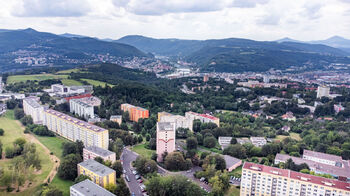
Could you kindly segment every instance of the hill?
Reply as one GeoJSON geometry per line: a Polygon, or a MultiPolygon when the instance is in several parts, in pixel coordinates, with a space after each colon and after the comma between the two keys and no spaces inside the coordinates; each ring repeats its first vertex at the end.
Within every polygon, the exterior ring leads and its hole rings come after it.
{"type": "Polygon", "coordinates": [[[134,47],[126,44],[107,42],[92,38],[86,37],[75,37],[71,35],[67,37],[43,32],[39,32],[33,29],[26,29],[22,30],[4,30],[0,31],[0,72],[4,71],[27,68],[29,66],[43,66],[87,64],[100,62],[102,57],[106,61],[112,61],[119,58],[138,57],[148,56],[147,55],[134,47]]]}
{"type": "Polygon", "coordinates": [[[286,69],[292,67],[307,69],[321,69],[330,63],[349,63],[350,59],[346,57],[349,53],[343,50],[320,44],[314,44],[290,42],[277,42],[257,41],[246,39],[231,38],[225,39],[197,40],[163,39],[157,39],[140,36],[127,36],[117,40],[117,42],[129,44],[134,46],[146,52],[150,52],[158,55],[177,56],[183,57],[186,60],[196,63],[199,68],[206,71],[231,72],[254,71],[266,71],[271,68],[280,69],[286,69]]]}

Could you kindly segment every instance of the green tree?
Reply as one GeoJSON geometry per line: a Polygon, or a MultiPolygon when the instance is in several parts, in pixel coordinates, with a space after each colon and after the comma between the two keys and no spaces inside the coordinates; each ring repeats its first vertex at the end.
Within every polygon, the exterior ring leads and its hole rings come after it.
{"type": "Polygon", "coordinates": [[[247,157],[246,152],[245,146],[244,148],[243,146],[239,144],[234,144],[236,145],[231,145],[224,149],[223,154],[225,154],[241,159],[243,159],[247,157]]]}
{"type": "Polygon", "coordinates": [[[167,155],[165,159],[165,165],[167,169],[172,170],[183,170],[187,169],[186,166],[185,160],[182,154],[178,152],[172,152],[167,155]]]}
{"type": "Polygon", "coordinates": [[[123,167],[120,161],[121,160],[119,160],[115,161],[112,165],[111,168],[116,171],[116,175],[118,179],[121,175],[123,171],[123,167]]]}
{"type": "Polygon", "coordinates": [[[3,136],[4,135],[4,131],[1,127],[0,129],[0,136],[3,136]]]}
{"type": "Polygon", "coordinates": [[[189,150],[193,149],[197,149],[198,143],[196,138],[194,137],[189,137],[189,139],[188,137],[186,141],[187,149],[189,150]]]}
{"type": "Polygon", "coordinates": [[[77,176],[77,169],[76,165],[83,161],[82,160],[80,156],[81,155],[75,154],[69,154],[64,157],[58,169],[58,171],[57,173],[60,178],[67,180],[71,180],[73,181],[77,176]]]}
{"type": "Polygon", "coordinates": [[[215,137],[211,136],[207,137],[205,137],[203,143],[204,146],[210,148],[212,148],[216,146],[217,141],[215,137]]]}
{"type": "Polygon", "coordinates": [[[92,179],[88,176],[84,175],[80,175],[75,178],[74,183],[75,184],[79,183],[87,179],[91,180],[92,179]]]}
{"type": "Polygon", "coordinates": [[[20,119],[24,117],[25,115],[23,109],[17,108],[14,110],[14,115],[15,119],[19,120],[20,119]]]}

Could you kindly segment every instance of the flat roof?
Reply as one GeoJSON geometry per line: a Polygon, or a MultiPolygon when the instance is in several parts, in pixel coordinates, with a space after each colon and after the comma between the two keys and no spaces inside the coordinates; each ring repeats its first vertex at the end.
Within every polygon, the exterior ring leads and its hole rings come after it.
{"type": "Polygon", "coordinates": [[[306,150],[304,148],[303,155],[304,155],[318,158],[327,160],[331,161],[342,162],[342,157],[335,155],[328,154],[314,151],[306,150]]]}
{"type": "Polygon", "coordinates": [[[147,109],[137,106],[132,105],[127,103],[123,104],[120,105],[122,106],[126,106],[130,108],[134,108],[140,110],[147,111],[147,109]]]}
{"type": "Polygon", "coordinates": [[[70,187],[70,189],[72,189],[78,192],[82,195],[87,196],[115,196],[115,195],[98,185],[94,183],[88,179],[85,180],[70,187]]]}
{"type": "Polygon", "coordinates": [[[92,152],[96,153],[96,154],[101,156],[102,157],[103,157],[115,154],[114,152],[108,150],[95,146],[90,146],[85,148],[83,149],[85,149],[92,152]]]}
{"type": "Polygon", "coordinates": [[[168,122],[157,122],[157,126],[159,131],[176,131],[174,130],[175,126],[174,128],[174,123],[168,122]]]}
{"type": "Polygon", "coordinates": [[[201,114],[190,111],[188,113],[198,116],[199,116],[213,120],[218,120],[219,118],[213,116],[208,114],[201,114]]]}
{"type": "Polygon", "coordinates": [[[106,129],[99,127],[95,125],[90,124],[86,122],[70,116],[66,114],[59,112],[55,110],[49,109],[48,109],[43,112],[45,112],[51,114],[59,118],[67,120],[77,125],[85,128],[90,130],[94,132],[100,132],[107,131],[106,129]]]}
{"type": "Polygon", "coordinates": [[[25,101],[31,106],[34,108],[38,108],[42,106],[36,101],[34,97],[27,97],[23,99],[25,100],[23,101],[25,101]]]}
{"type": "Polygon", "coordinates": [[[241,160],[237,158],[227,155],[223,155],[226,163],[226,169],[227,169],[240,162],[241,160]]]}
{"type": "Polygon", "coordinates": [[[333,179],[323,178],[325,177],[314,176],[309,174],[305,174],[298,172],[292,171],[290,170],[277,168],[263,165],[249,162],[245,162],[243,166],[243,169],[252,170],[252,171],[256,171],[268,174],[281,176],[292,179],[303,181],[310,183],[326,186],[334,188],[341,189],[346,191],[350,191],[350,183],[348,183],[340,181],[333,179]]]}
{"type": "Polygon", "coordinates": [[[100,176],[105,176],[110,174],[116,171],[94,160],[90,159],[87,160],[78,164],[79,165],[83,167],[100,176]]]}

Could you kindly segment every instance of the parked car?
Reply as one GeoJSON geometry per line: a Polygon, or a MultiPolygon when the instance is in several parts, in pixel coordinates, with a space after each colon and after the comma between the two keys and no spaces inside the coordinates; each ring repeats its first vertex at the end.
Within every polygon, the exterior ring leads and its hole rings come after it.
{"type": "Polygon", "coordinates": [[[145,192],[146,190],[146,186],[143,184],[141,184],[140,187],[142,192],[145,192]]]}
{"type": "Polygon", "coordinates": [[[139,183],[142,183],[143,181],[141,178],[137,180],[139,183]]]}
{"type": "Polygon", "coordinates": [[[201,179],[200,177],[200,182],[202,182],[206,179],[203,177],[201,179]]]}
{"type": "Polygon", "coordinates": [[[123,171],[124,175],[126,172],[126,170],[124,168],[123,171]]]}
{"type": "Polygon", "coordinates": [[[141,178],[139,175],[135,175],[135,179],[137,180],[141,178]]]}
{"type": "Polygon", "coordinates": [[[125,178],[129,183],[130,181],[130,180],[128,176],[126,174],[125,178]]]}
{"type": "Polygon", "coordinates": [[[138,174],[136,170],[134,170],[131,172],[135,175],[137,175],[138,174]]]}

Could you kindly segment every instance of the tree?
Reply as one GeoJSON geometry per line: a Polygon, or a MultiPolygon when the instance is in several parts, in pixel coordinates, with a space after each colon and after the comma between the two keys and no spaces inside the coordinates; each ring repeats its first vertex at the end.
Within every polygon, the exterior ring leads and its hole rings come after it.
{"type": "Polygon", "coordinates": [[[123,167],[120,161],[121,160],[119,160],[115,161],[112,165],[111,168],[116,171],[116,175],[118,179],[119,178],[123,172],[123,167]]]}
{"type": "Polygon", "coordinates": [[[185,170],[189,168],[186,168],[185,160],[182,154],[178,152],[172,152],[167,155],[165,159],[165,165],[167,169],[172,170],[185,170]]]}
{"type": "Polygon", "coordinates": [[[237,144],[237,139],[233,137],[230,142],[230,144],[237,144]]]}
{"type": "Polygon", "coordinates": [[[218,154],[214,154],[216,155],[212,155],[206,156],[206,157],[203,162],[204,168],[208,167],[206,166],[209,165],[215,165],[215,169],[218,170],[225,170],[226,168],[226,162],[224,158],[220,155],[218,154]]]}
{"type": "Polygon", "coordinates": [[[158,168],[156,162],[153,160],[148,159],[145,157],[141,155],[140,157],[139,155],[135,161],[135,165],[136,169],[140,174],[144,175],[148,173],[152,173],[157,171],[158,168]]]}
{"type": "Polygon", "coordinates": [[[247,157],[246,153],[246,149],[241,145],[240,144],[236,144],[234,145],[230,145],[226,148],[224,149],[223,154],[225,154],[241,159],[245,159],[247,157]]]}
{"type": "Polygon", "coordinates": [[[155,138],[151,138],[149,142],[148,141],[148,145],[151,150],[155,150],[156,148],[156,139],[155,138]]]}
{"type": "Polygon", "coordinates": [[[138,143],[140,143],[144,140],[143,139],[142,135],[139,135],[138,138],[138,143]]]}
{"type": "Polygon", "coordinates": [[[100,157],[98,156],[94,158],[94,160],[102,164],[104,164],[104,160],[100,157]]]}
{"type": "Polygon", "coordinates": [[[77,176],[77,167],[76,165],[80,163],[82,160],[79,154],[69,154],[64,157],[58,169],[58,173],[57,173],[60,178],[67,180],[71,180],[73,181],[77,176]]]}
{"type": "Polygon", "coordinates": [[[43,96],[40,96],[40,100],[42,104],[44,104],[49,103],[51,99],[50,95],[46,92],[41,95],[43,96]]]}
{"type": "Polygon", "coordinates": [[[189,150],[193,149],[197,149],[197,147],[198,143],[196,138],[194,137],[189,137],[189,139],[188,137],[186,141],[187,149],[189,150]]]}
{"type": "Polygon", "coordinates": [[[216,138],[212,136],[208,136],[210,137],[205,137],[203,143],[204,146],[210,148],[212,148],[216,146],[216,142],[217,142],[216,138]]]}
{"type": "Polygon", "coordinates": [[[4,135],[4,131],[1,127],[0,129],[0,136],[3,136],[4,135]]]}
{"type": "Polygon", "coordinates": [[[221,172],[217,172],[216,175],[209,180],[210,184],[212,184],[212,189],[211,194],[214,195],[224,195],[225,191],[229,188],[229,177],[226,172],[222,173],[221,172]]]}
{"type": "Polygon", "coordinates": [[[24,117],[25,115],[23,109],[17,108],[14,110],[14,115],[15,119],[19,120],[20,119],[24,117]]]}
{"type": "Polygon", "coordinates": [[[88,176],[84,175],[79,175],[79,176],[75,178],[74,183],[75,184],[79,183],[87,179],[91,180],[92,179],[88,176]]]}
{"type": "Polygon", "coordinates": [[[70,154],[77,154],[81,156],[82,158],[82,154],[79,153],[82,153],[82,148],[80,147],[83,147],[80,142],[73,143],[74,142],[66,142],[62,144],[62,150],[63,148],[62,155],[63,157],[70,154]],[[79,143],[79,145],[77,144],[79,143]]]}
{"type": "Polygon", "coordinates": [[[110,184],[112,183],[108,184],[107,184],[105,188],[107,190],[111,192],[111,193],[115,193],[117,189],[117,185],[115,184],[110,184]]]}
{"type": "Polygon", "coordinates": [[[33,124],[33,120],[31,116],[27,115],[25,116],[24,117],[20,119],[20,121],[24,126],[28,125],[33,124]]]}
{"type": "Polygon", "coordinates": [[[196,132],[200,132],[201,130],[201,124],[202,124],[200,120],[194,120],[193,123],[193,131],[196,132]]]}
{"type": "Polygon", "coordinates": [[[113,192],[117,195],[130,196],[130,192],[129,189],[125,183],[126,182],[122,179],[120,178],[118,179],[117,180],[117,184],[118,184],[115,192],[113,192]]]}

